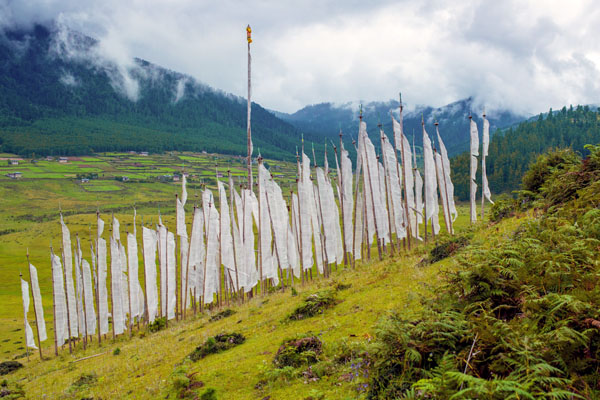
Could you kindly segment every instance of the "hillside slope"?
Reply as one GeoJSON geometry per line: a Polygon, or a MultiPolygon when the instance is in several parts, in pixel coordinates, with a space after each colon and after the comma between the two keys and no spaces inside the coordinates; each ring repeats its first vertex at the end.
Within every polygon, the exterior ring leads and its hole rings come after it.
{"type": "MultiPolygon", "coordinates": [[[[105,151],[144,150],[154,152],[170,150],[184,150],[216,152],[227,154],[246,154],[246,103],[244,99],[218,91],[200,83],[188,76],[156,66],[144,60],[136,59],[124,66],[108,59],[102,53],[95,40],[60,26],[47,27],[38,25],[32,31],[7,31],[0,36],[0,151],[17,153],[23,155],[74,155],[105,151]]],[[[293,126],[277,118],[257,104],[253,104],[252,115],[254,147],[270,158],[290,158],[300,140],[300,134],[293,126]]]]}
{"type": "MultiPolygon", "coordinates": [[[[125,334],[114,343],[109,337],[99,348],[96,342],[86,350],[79,349],[71,356],[67,348],[61,350],[58,359],[51,355],[51,348],[44,349],[50,360],[39,362],[33,352],[30,363],[21,358],[26,368],[6,377],[10,388],[19,381],[28,397],[73,398],[114,398],[118,396],[137,399],[174,398],[183,372],[204,383],[204,387],[195,388],[194,393],[201,394],[208,388],[214,388],[218,399],[294,399],[322,398],[331,399],[351,399],[363,397],[369,380],[359,364],[365,350],[373,338],[377,322],[391,312],[399,312],[408,317],[418,317],[420,308],[419,297],[436,288],[445,269],[452,268],[453,260],[425,266],[418,265],[426,249],[421,247],[406,255],[358,264],[356,270],[339,268],[330,279],[318,278],[304,286],[296,282],[297,297],[289,289],[258,298],[239,306],[229,306],[236,313],[213,323],[209,319],[210,315],[198,315],[185,322],[171,323],[168,329],[156,333],[136,332],[131,340],[125,334]],[[304,368],[277,371],[272,362],[283,340],[305,334],[315,335],[324,343],[319,365],[314,367],[314,375],[295,375],[304,368]],[[246,337],[245,343],[223,353],[211,355],[197,362],[185,361],[186,356],[209,337],[224,332],[238,332],[246,337]],[[285,321],[287,317],[309,294],[332,289],[339,302],[336,306],[314,317],[299,321],[285,321]],[[94,383],[78,386],[75,382],[85,374],[95,374],[98,378],[94,383]],[[102,355],[77,362],[72,361],[98,354],[102,355]],[[116,348],[120,348],[120,354],[112,355],[116,348]]],[[[502,225],[496,234],[505,234],[513,222],[502,225]]],[[[461,215],[465,216],[467,209],[461,209],[461,215]]],[[[481,235],[482,241],[491,231],[481,235]]]]}

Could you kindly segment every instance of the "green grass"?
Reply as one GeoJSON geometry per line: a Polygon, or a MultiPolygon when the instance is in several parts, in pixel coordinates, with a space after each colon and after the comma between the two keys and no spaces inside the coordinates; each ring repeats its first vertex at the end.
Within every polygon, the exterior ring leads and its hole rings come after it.
{"type": "MultiPolygon", "coordinates": [[[[135,203],[138,213],[138,242],[141,234],[139,227],[142,217],[146,224],[157,224],[159,207],[166,226],[175,230],[174,195],[181,190],[180,183],[138,182],[116,182],[112,176],[128,175],[133,163],[142,162],[149,169],[140,169],[139,176],[152,177],[167,171],[181,171],[181,157],[199,158],[199,163],[186,161],[185,169],[191,175],[186,220],[191,225],[191,210],[197,185],[208,177],[214,183],[214,155],[154,155],[143,157],[120,154],[102,154],[65,164],[44,161],[34,165],[24,163],[24,172],[43,168],[48,178],[2,179],[0,186],[2,233],[0,237],[0,262],[3,278],[0,282],[0,353],[7,359],[23,353],[23,326],[19,279],[19,272],[27,273],[26,252],[38,270],[49,339],[44,345],[44,354],[51,359],[40,363],[33,355],[24,369],[8,378],[22,382],[29,397],[70,398],[69,387],[84,373],[96,373],[99,381],[76,395],[109,398],[119,397],[131,390],[133,398],[163,398],[172,391],[169,379],[176,364],[181,363],[187,354],[210,337],[223,332],[240,332],[247,338],[245,343],[221,354],[209,356],[190,367],[207,386],[217,388],[218,399],[293,398],[315,391],[333,399],[357,398],[354,384],[340,383],[338,375],[307,384],[301,381],[273,382],[259,390],[254,388],[284,339],[308,332],[320,335],[326,350],[343,340],[367,342],[378,319],[397,309],[413,316],[419,312],[418,295],[439,282],[441,269],[452,267],[453,259],[446,259],[434,265],[417,267],[424,255],[425,247],[421,245],[412,253],[378,262],[376,248],[371,251],[373,261],[358,265],[356,270],[339,268],[329,280],[319,278],[303,287],[296,285],[300,296],[292,296],[289,291],[255,299],[240,306],[230,306],[236,313],[231,317],[209,323],[210,315],[199,315],[184,323],[170,323],[168,329],[142,337],[137,332],[130,341],[126,336],[104,342],[100,348],[95,342],[85,351],[79,348],[72,357],[65,349],[54,359],[52,347],[53,340],[50,265],[50,245],[58,252],[61,238],[58,216],[59,207],[66,213],[65,220],[72,234],[81,237],[84,259],[90,256],[90,230],[95,228],[95,212],[98,207],[106,224],[104,235],[108,235],[110,215],[113,211],[121,223],[121,234],[132,230],[132,209],[135,203]],[[285,318],[308,294],[335,287],[337,283],[353,284],[349,289],[338,292],[339,304],[319,315],[300,321],[285,322],[285,318]],[[92,164],[102,170],[105,178],[83,184],[75,179],[67,179],[63,176],[89,170],[80,166],[92,164]],[[75,363],[70,361],[103,352],[107,354],[75,363]],[[111,355],[116,346],[122,350],[118,357],[111,355]]],[[[226,172],[229,167],[235,177],[245,177],[244,165],[233,158],[219,157],[219,172],[226,172]]],[[[281,168],[272,172],[283,174],[282,187],[286,193],[295,177],[296,165],[278,162],[281,168]]],[[[455,227],[457,231],[468,229],[468,208],[461,204],[455,227]]],[[[478,234],[478,241],[489,235],[508,234],[510,225],[504,223],[497,226],[498,231],[485,230],[478,234]]],[[[29,321],[33,322],[33,313],[30,308],[29,321]]]]}

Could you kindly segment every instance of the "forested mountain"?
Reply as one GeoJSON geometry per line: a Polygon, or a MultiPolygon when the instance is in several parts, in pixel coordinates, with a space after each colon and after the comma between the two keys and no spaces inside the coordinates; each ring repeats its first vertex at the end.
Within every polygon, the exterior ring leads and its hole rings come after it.
{"type": "MultiPolygon", "coordinates": [[[[433,123],[438,120],[440,132],[450,156],[458,155],[469,147],[469,122],[468,117],[471,113],[476,122],[481,123],[480,106],[476,104],[473,98],[468,98],[437,108],[426,106],[418,106],[411,110],[405,109],[403,114],[405,132],[412,143],[413,132],[416,146],[421,147],[422,143],[422,130],[421,119],[423,115],[428,133],[435,133],[433,123]]],[[[356,138],[358,130],[359,103],[350,103],[339,105],[328,103],[307,106],[292,114],[274,112],[277,116],[291,123],[303,132],[327,138],[336,139],[341,128],[345,139],[356,138]]],[[[376,147],[379,141],[377,125],[382,122],[384,131],[391,137],[392,133],[392,125],[390,115],[390,110],[398,119],[399,107],[399,101],[391,100],[386,102],[371,102],[363,104],[363,117],[367,124],[369,133],[376,147]]],[[[505,110],[499,110],[488,113],[492,132],[509,127],[525,119],[526,115],[521,115],[505,110]]]]}
{"type": "MultiPolygon", "coordinates": [[[[486,164],[487,175],[492,193],[508,192],[517,189],[525,172],[531,163],[535,161],[538,156],[551,148],[571,148],[585,156],[589,152],[583,147],[587,144],[600,144],[600,109],[587,106],[564,107],[559,111],[550,111],[537,117],[521,123],[517,127],[511,128],[501,133],[496,133],[491,140],[486,164]]],[[[468,183],[469,177],[469,154],[465,152],[451,160],[455,194],[462,200],[468,199],[469,189],[468,183]]],[[[477,182],[481,182],[480,178],[481,166],[479,160],[477,182]]],[[[478,190],[478,197],[481,189],[479,185],[478,190]]]]}
{"type": "MultiPolygon", "coordinates": [[[[102,57],[97,48],[98,43],[93,39],[58,26],[47,27],[39,25],[28,31],[9,31],[0,33],[0,152],[11,152],[23,155],[72,155],[103,151],[143,150],[154,152],[169,150],[186,150],[241,154],[246,154],[246,103],[244,99],[215,90],[185,75],[162,68],[140,59],[132,60],[129,65],[123,66],[102,57]]],[[[301,138],[296,128],[277,118],[257,104],[253,104],[252,123],[255,155],[259,147],[264,156],[276,158],[290,158],[301,138]]]]}

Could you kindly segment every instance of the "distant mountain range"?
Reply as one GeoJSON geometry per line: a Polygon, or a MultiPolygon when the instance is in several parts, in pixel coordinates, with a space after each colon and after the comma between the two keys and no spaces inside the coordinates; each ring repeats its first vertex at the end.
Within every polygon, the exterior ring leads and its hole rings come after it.
{"type": "MultiPolygon", "coordinates": [[[[96,39],[56,26],[47,27],[38,25],[30,30],[0,32],[0,152],[12,152],[24,155],[73,155],[104,151],[140,150],[155,152],[170,150],[186,150],[215,152],[242,155],[246,153],[246,100],[211,88],[186,75],[165,69],[140,59],[131,60],[130,64],[122,66],[101,56],[96,39]]],[[[290,124],[278,118],[257,104],[252,105],[252,130],[255,152],[259,149],[265,157],[292,159],[296,146],[300,141],[300,132],[290,124]]]]}
{"type": "MultiPolygon", "coordinates": [[[[405,108],[403,113],[404,121],[404,130],[410,141],[414,133],[416,146],[421,147],[422,143],[422,127],[421,118],[423,117],[426,124],[426,129],[430,135],[435,134],[433,123],[437,120],[439,125],[440,134],[451,156],[456,155],[466,150],[469,145],[469,122],[468,117],[471,113],[477,123],[481,126],[481,106],[477,105],[471,97],[437,108],[426,106],[416,106],[412,110],[405,108]]],[[[323,137],[333,140],[338,138],[340,129],[346,138],[350,137],[356,139],[358,130],[359,103],[349,103],[337,105],[332,103],[321,103],[314,105],[307,106],[292,114],[273,112],[276,116],[288,122],[307,135],[323,137]]],[[[363,114],[369,133],[377,147],[379,140],[377,126],[380,122],[389,137],[393,136],[390,112],[392,112],[397,120],[399,112],[399,101],[392,100],[385,102],[369,102],[362,105],[363,114]]],[[[529,116],[516,114],[507,110],[496,110],[487,114],[492,134],[498,129],[505,129],[524,120],[529,116]]]]}
{"type": "MultiPolygon", "coordinates": [[[[7,31],[0,35],[0,151],[29,155],[72,155],[103,151],[142,150],[157,152],[171,150],[193,150],[245,155],[246,151],[246,106],[245,99],[209,87],[186,75],[160,67],[144,60],[136,59],[124,66],[103,57],[95,39],[57,25],[47,26],[37,25],[31,29],[7,31]]],[[[307,106],[292,114],[266,110],[253,102],[252,117],[252,130],[255,154],[260,150],[263,156],[281,159],[292,159],[302,133],[306,142],[314,142],[318,158],[322,157],[324,142],[332,140],[337,144],[340,127],[348,147],[357,134],[358,102],[339,105],[328,103],[307,106]]],[[[440,108],[420,106],[404,113],[404,126],[409,138],[415,131],[415,144],[421,146],[421,114],[425,119],[432,134],[434,117],[440,122],[440,132],[451,154],[458,154],[468,147],[468,114],[476,107],[470,97],[440,108]]],[[[364,103],[363,114],[376,147],[379,143],[377,125],[380,120],[386,132],[391,135],[390,110],[398,114],[398,101],[364,103]]],[[[526,117],[505,111],[489,114],[492,131],[510,126],[526,117]]]]}

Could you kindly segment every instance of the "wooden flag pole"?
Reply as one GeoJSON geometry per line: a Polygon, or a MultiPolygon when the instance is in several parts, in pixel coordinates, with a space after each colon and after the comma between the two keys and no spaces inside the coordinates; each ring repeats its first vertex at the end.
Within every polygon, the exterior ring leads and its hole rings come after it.
{"type": "MultiPolygon", "coordinates": [[[[408,173],[406,167],[405,153],[404,144],[404,133],[402,128],[400,141],[401,152],[402,172],[402,182],[404,189],[405,193],[404,200],[405,219],[405,223],[407,230],[407,242],[408,250],[411,251],[411,240],[412,230],[409,212],[412,213],[412,211],[409,211],[408,202],[408,189],[406,183],[406,174],[408,173]]],[[[401,97],[401,93],[400,95],[399,110],[400,114],[400,118],[399,122],[402,127],[403,121],[402,116],[403,106],[401,97]]],[[[397,143],[396,146],[397,149],[397,143]]]]}
{"type": "MultiPolygon", "coordinates": [[[[27,317],[27,313],[26,315],[25,310],[23,307],[24,311],[24,326],[25,344],[26,354],[28,362],[30,361],[29,356],[29,349],[27,343],[27,323],[28,325],[27,317]]],[[[22,280],[22,274],[20,271],[19,277],[20,275],[20,280],[22,280]]],[[[30,293],[26,294],[29,295],[29,294],[30,293]]]]}
{"type": "Polygon", "coordinates": [[[166,228],[166,233],[165,244],[166,242],[165,251],[166,252],[165,257],[166,260],[165,277],[165,327],[168,328],[169,312],[169,290],[168,286],[169,282],[169,253],[168,249],[169,245],[168,234],[168,228],[164,227],[166,228]]]}
{"type": "MultiPolygon", "coordinates": [[[[56,296],[54,282],[54,271],[52,271],[51,277],[52,275],[53,293],[53,318],[54,336],[55,352],[55,356],[58,356],[58,349],[56,331],[57,333],[56,320],[56,296]]],[[[53,250],[52,246],[50,246],[51,256],[51,265],[54,263],[52,262],[54,257],[53,250]]],[[[53,265],[52,268],[53,270],[53,265]]]]}
{"type": "MultiPolygon", "coordinates": [[[[64,268],[64,277],[65,285],[64,283],[65,298],[67,309],[67,319],[68,331],[69,339],[68,337],[69,347],[69,352],[71,355],[72,351],[71,337],[70,316],[70,311],[69,307],[68,294],[66,284],[66,268],[64,268]]],[[[65,261],[64,250],[61,246],[62,262],[64,267],[65,261]]]]}
{"type": "MultiPolygon", "coordinates": [[[[98,344],[101,345],[101,329],[100,308],[99,287],[100,289],[99,282],[100,267],[99,264],[99,242],[100,236],[97,228],[96,251],[96,264],[97,268],[96,283],[96,300],[97,318],[97,322],[98,344]]],[[[99,210],[97,210],[97,225],[100,218],[99,215],[99,210]]],[[[91,248],[93,246],[91,242],[90,244],[91,248]]]]}
{"type": "MultiPolygon", "coordinates": [[[[470,203],[470,223],[472,226],[474,222],[473,219],[473,214],[475,205],[472,199],[473,198],[472,193],[477,190],[474,186],[474,180],[470,177],[471,171],[469,175],[470,185],[470,192],[471,196],[470,203]]],[[[470,149],[469,154],[470,166],[473,162],[473,159],[472,161],[473,156],[470,149]]],[[[469,115],[469,120],[471,125],[472,118],[472,115],[469,115]]]]}
{"type": "Polygon", "coordinates": [[[378,124],[380,131],[380,137],[382,150],[382,154],[384,170],[384,179],[386,196],[386,200],[388,211],[388,221],[389,227],[388,232],[390,244],[390,255],[393,255],[395,251],[394,246],[394,242],[392,237],[393,223],[395,220],[392,215],[394,214],[393,204],[392,202],[389,181],[388,167],[385,152],[385,145],[384,147],[385,138],[381,123],[378,124]]]}
{"type": "Polygon", "coordinates": [[[38,347],[41,361],[42,359],[43,361],[43,357],[40,336],[39,332],[38,315],[38,311],[36,305],[35,299],[33,293],[31,274],[31,265],[29,259],[29,252],[27,247],[27,251],[26,256],[28,265],[29,277],[29,283],[31,296],[33,300],[33,304],[34,314],[36,322],[36,330],[38,342],[38,347]]]}
{"type": "MultiPolygon", "coordinates": [[[[486,156],[483,150],[483,145],[482,147],[482,151],[481,155],[482,161],[482,171],[481,200],[481,219],[483,223],[484,217],[485,196],[484,192],[485,188],[484,189],[483,179],[485,175],[486,177],[486,156]]],[[[486,116],[485,110],[484,108],[483,116],[484,124],[485,124],[486,116]]],[[[485,130],[485,125],[484,125],[483,129],[485,130]]]]}
{"type": "Polygon", "coordinates": [[[82,287],[82,308],[84,320],[84,326],[83,345],[85,351],[87,344],[87,327],[88,327],[87,323],[86,302],[85,304],[86,293],[82,265],[82,260],[80,257],[80,240],[78,234],[76,234],[77,247],[76,256],[77,262],[79,266],[79,270],[78,273],[80,274],[82,287]]]}
{"type": "MultiPolygon", "coordinates": [[[[442,168],[442,172],[444,187],[444,191],[445,199],[447,207],[447,219],[448,217],[447,226],[448,234],[453,235],[452,223],[451,218],[449,205],[449,201],[447,183],[444,164],[443,155],[440,153],[442,156],[442,160],[441,164],[442,168]]],[[[439,134],[439,124],[436,120],[435,124],[436,128],[436,133],[438,137],[438,141],[440,141],[441,136],[439,134]]]]}
{"type": "Polygon", "coordinates": [[[253,186],[252,167],[251,160],[253,148],[252,149],[251,128],[251,59],[250,44],[252,43],[251,34],[251,29],[249,24],[246,29],[247,33],[248,65],[248,87],[247,110],[247,159],[248,181],[248,189],[252,191],[253,186]]]}

